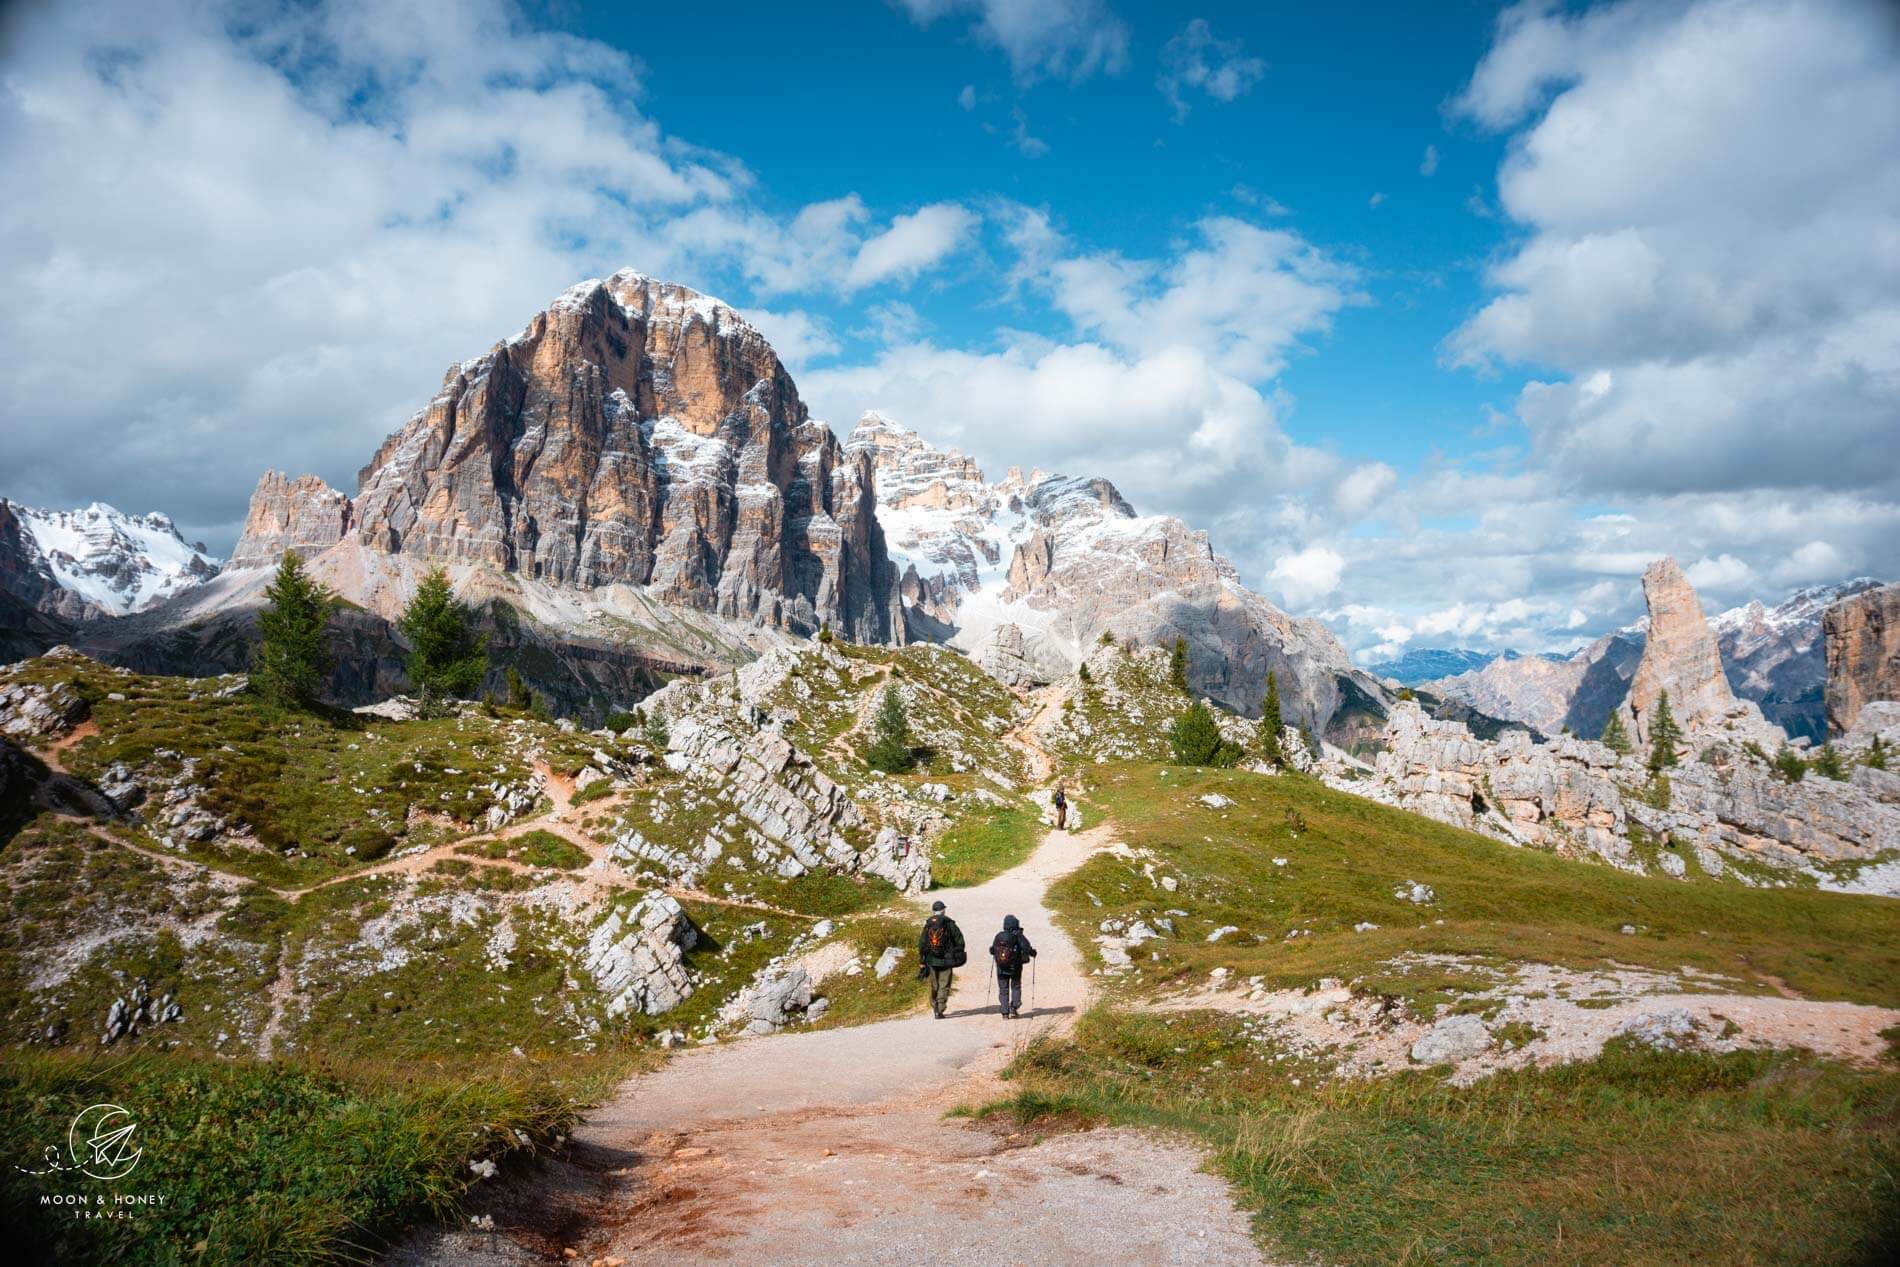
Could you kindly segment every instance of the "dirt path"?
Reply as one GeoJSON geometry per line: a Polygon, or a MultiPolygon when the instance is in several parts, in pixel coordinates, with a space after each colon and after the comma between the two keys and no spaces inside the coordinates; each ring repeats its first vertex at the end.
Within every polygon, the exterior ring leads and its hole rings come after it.
{"type": "Polygon", "coordinates": [[[972,968],[959,973],[949,1015],[941,1022],[924,1013],[858,1027],[806,1032],[697,1048],[656,1073],[631,1080],[575,1132],[572,1147],[530,1179],[494,1195],[489,1211],[500,1233],[429,1233],[397,1251],[399,1265],[549,1262],[574,1247],[583,1263],[610,1256],[626,1263],[907,1264],[941,1259],[1040,1264],[1261,1264],[1247,1227],[1223,1183],[1200,1172],[1197,1151],[1135,1132],[1098,1131],[1034,1144],[942,1117],[946,1109],[998,1093],[997,1073],[1024,1042],[1070,1025],[1089,994],[1076,950],[1056,928],[1042,901],[1048,885],[1112,841],[1107,827],[1083,833],[1052,832],[1025,863],[972,889],[939,891],[971,943],[972,968]],[[997,1015],[983,950],[1006,913],[1021,916],[1041,952],[1023,1021],[997,1015]]]}
{"type": "Polygon", "coordinates": [[[1023,753],[1025,777],[1031,786],[1043,786],[1054,777],[1056,763],[1039,741],[1041,736],[1061,707],[1066,692],[1059,686],[1047,686],[1034,691],[1028,698],[1033,711],[1028,719],[1005,736],[1006,741],[1023,753]]]}

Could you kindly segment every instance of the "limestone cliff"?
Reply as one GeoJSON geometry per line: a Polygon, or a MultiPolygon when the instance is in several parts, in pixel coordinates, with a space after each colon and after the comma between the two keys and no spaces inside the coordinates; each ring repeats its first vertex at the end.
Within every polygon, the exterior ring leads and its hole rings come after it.
{"type": "Polygon", "coordinates": [[[729,308],[694,291],[625,271],[572,287],[512,338],[451,369],[431,403],[385,443],[361,474],[353,531],[366,548],[445,562],[473,563],[566,587],[643,586],[663,602],[806,633],[826,624],[857,640],[884,642],[903,638],[895,579],[877,523],[869,462],[845,453],[827,426],[811,421],[786,370],[762,335],[729,308]]]}
{"type": "Polygon", "coordinates": [[[1823,616],[1827,673],[1826,706],[1829,732],[1836,736],[1852,731],[1865,704],[1875,701],[1900,700],[1900,582],[1863,592],[1830,606],[1823,616]]]}
{"type": "Polygon", "coordinates": [[[225,566],[227,571],[274,566],[284,553],[293,550],[308,560],[337,544],[350,529],[353,508],[349,498],[312,474],[292,479],[274,470],[263,475],[254,490],[241,536],[225,566]]]}
{"type": "Polygon", "coordinates": [[[1778,746],[1786,736],[1764,719],[1754,702],[1736,699],[1730,687],[1715,634],[1704,616],[1693,586],[1673,557],[1651,562],[1642,576],[1649,617],[1646,644],[1622,709],[1633,740],[1639,747],[1651,742],[1651,728],[1663,693],[1669,696],[1670,710],[1691,752],[1700,740],[1720,738],[1778,746]]]}

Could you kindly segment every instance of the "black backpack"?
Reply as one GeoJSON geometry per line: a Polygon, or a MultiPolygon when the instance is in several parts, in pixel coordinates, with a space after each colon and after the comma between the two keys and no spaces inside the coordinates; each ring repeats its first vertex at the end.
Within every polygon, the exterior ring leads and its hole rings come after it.
{"type": "Polygon", "coordinates": [[[1012,933],[1006,935],[993,949],[993,957],[998,968],[1005,972],[1020,971],[1023,963],[1023,953],[1020,937],[1012,933]]]}
{"type": "Polygon", "coordinates": [[[925,945],[929,954],[934,957],[943,957],[949,941],[947,923],[943,918],[934,916],[925,922],[925,945]]]}

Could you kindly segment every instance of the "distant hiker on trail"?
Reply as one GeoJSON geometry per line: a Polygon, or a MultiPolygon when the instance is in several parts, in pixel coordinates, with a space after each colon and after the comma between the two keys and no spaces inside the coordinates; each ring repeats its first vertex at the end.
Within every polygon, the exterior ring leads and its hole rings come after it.
{"type": "Polygon", "coordinates": [[[1001,1014],[1005,1018],[1019,1017],[1022,998],[1022,974],[1026,963],[1036,957],[1037,951],[1022,932],[1020,922],[1013,914],[1004,918],[1003,928],[992,941],[990,953],[995,966],[1001,1014]]]}
{"type": "Polygon", "coordinates": [[[939,900],[933,903],[931,916],[926,920],[920,934],[919,951],[922,962],[919,972],[919,980],[928,975],[931,985],[932,1012],[937,1019],[943,1019],[951,994],[954,969],[968,962],[964,938],[959,927],[945,912],[945,903],[939,900]]]}
{"type": "Polygon", "coordinates": [[[1062,784],[1058,783],[1053,795],[1053,804],[1055,815],[1055,827],[1059,830],[1066,830],[1067,798],[1062,784]]]}

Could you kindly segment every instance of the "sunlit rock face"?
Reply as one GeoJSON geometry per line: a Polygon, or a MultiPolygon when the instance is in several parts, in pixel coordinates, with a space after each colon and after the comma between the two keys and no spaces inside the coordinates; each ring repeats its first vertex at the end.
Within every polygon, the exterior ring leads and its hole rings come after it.
{"type": "Polygon", "coordinates": [[[1891,584],[1853,595],[1828,608],[1823,618],[1827,669],[1826,706],[1829,731],[1837,736],[1853,731],[1867,703],[1900,700],[1900,584],[1891,584]]]}
{"type": "Polygon", "coordinates": [[[644,586],[662,601],[803,633],[827,625],[864,641],[900,641],[903,633],[895,576],[883,547],[868,462],[846,454],[826,425],[810,420],[791,378],[763,336],[724,304],[686,288],[627,271],[572,287],[512,338],[450,369],[436,398],[384,444],[361,474],[352,530],[369,550],[492,567],[565,587],[644,586]]]}

